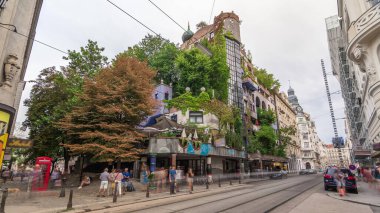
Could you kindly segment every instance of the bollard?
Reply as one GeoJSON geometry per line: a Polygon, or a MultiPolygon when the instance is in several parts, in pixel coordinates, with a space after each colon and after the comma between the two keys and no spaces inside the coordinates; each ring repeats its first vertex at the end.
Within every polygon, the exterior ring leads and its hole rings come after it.
{"type": "Polygon", "coordinates": [[[65,197],[65,178],[61,178],[61,191],[59,197],[65,197]]]}
{"type": "Polygon", "coordinates": [[[149,189],[149,181],[147,184],[146,194],[146,198],[149,198],[150,194],[149,189]]]}
{"type": "Polygon", "coordinates": [[[5,188],[1,191],[3,191],[0,207],[0,213],[5,213],[5,205],[6,199],[8,195],[8,188],[5,188]]]}
{"type": "Polygon", "coordinates": [[[230,183],[231,186],[232,184],[232,180],[231,175],[229,175],[230,183]]]}
{"type": "Polygon", "coordinates": [[[73,194],[73,189],[70,189],[69,200],[67,206],[67,210],[73,209],[72,208],[72,204],[73,206],[72,202],[73,194]]]}
{"type": "Polygon", "coordinates": [[[206,189],[209,189],[209,183],[208,178],[207,176],[206,183],[206,189]]]}
{"type": "Polygon", "coordinates": [[[218,184],[220,188],[221,186],[220,177],[220,173],[218,176],[218,184]]]}
{"type": "Polygon", "coordinates": [[[241,184],[241,176],[239,176],[239,184],[241,184]]]}
{"type": "Polygon", "coordinates": [[[113,203],[116,203],[117,201],[117,197],[118,187],[118,183],[120,182],[115,182],[115,188],[113,196],[113,203]]]}

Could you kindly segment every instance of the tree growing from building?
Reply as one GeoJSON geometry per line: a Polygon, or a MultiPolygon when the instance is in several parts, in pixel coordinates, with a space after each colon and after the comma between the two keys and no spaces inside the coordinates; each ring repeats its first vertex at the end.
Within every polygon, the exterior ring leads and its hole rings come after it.
{"type": "Polygon", "coordinates": [[[72,140],[65,145],[73,154],[87,154],[94,160],[104,160],[108,161],[121,160],[134,160],[142,150],[140,146],[142,135],[136,131],[135,127],[142,122],[142,120],[151,114],[155,106],[155,102],[151,96],[154,88],[153,84],[153,80],[155,73],[146,63],[127,56],[121,56],[116,59],[111,67],[102,69],[93,79],[85,80],[83,93],[80,97],[80,104],[77,106],[58,123],[61,129],[70,135],[72,140]]]}

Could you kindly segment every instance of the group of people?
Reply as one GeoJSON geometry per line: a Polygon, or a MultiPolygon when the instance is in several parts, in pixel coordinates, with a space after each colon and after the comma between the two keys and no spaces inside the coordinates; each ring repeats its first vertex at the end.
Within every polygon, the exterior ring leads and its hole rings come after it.
{"type": "MultiPolygon", "coordinates": [[[[154,176],[153,183],[149,183],[155,186],[156,188],[156,192],[160,193],[165,186],[168,181],[170,188],[170,194],[174,194],[179,190],[178,185],[178,175],[175,166],[171,166],[168,170],[163,168],[163,167],[156,170],[156,171],[152,172],[154,176]]],[[[189,193],[192,193],[193,188],[193,184],[194,174],[192,168],[189,168],[186,174],[186,179],[189,189],[189,193]]],[[[142,175],[141,179],[143,184],[147,184],[148,182],[148,177],[150,173],[146,166],[143,166],[142,171],[142,175]]]]}
{"type": "MultiPolygon", "coordinates": [[[[119,169],[113,169],[110,174],[108,171],[108,168],[105,168],[103,172],[100,174],[99,178],[101,182],[100,181],[100,186],[98,194],[98,197],[103,196],[101,197],[105,197],[109,187],[110,187],[112,195],[115,192],[120,195],[125,194],[125,192],[130,191],[134,191],[134,188],[131,179],[131,173],[130,173],[128,168],[125,168],[123,172],[119,169]]],[[[90,179],[85,177],[80,187],[78,188],[82,188],[85,185],[89,185],[90,183],[90,179]]]]}

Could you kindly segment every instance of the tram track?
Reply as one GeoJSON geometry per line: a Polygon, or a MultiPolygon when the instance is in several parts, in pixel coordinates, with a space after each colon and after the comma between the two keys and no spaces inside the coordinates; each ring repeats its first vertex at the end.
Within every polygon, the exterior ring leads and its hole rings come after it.
{"type": "MultiPolygon", "coordinates": [[[[265,187],[264,188],[258,189],[259,190],[245,192],[234,195],[230,195],[226,194],[226,197],[210,201],[196,205],[194,205],[194,204],[190,206],[185,208],[177,209],[170,212],[180,212],[193,209],[199,207],[200,207],[214,203],[220,202],[228,199],[235,198],[246,195],[253,194],[266,190],[267,190],[279,187],[279,186],[284,185],[285,180],[282,180],[282,181],[276,184],[269,187],[265,186],[272,184],[271,183],[257,186],[257,185],[243,188],[246,189],[252,189],[261,187],[265,187]]],[[[224,191],[219,193],[211,195],[205,195],[184,200],[175,201],[170,203],[165,203],[135,210],[128,210],[128,212],[141,212],[152,209],[157,209],[161,207],[170,206],[174,204],[178,204],[196,200],[215,195],[224,194],[227,192],[224,191]]],[[[299,183],[295,183],[290,186],[283,189],[281,190],[286,190],[294,187],[298,185],[299,185],[299,183]]],[[[266,195],[250,200],[253,201],[268,196],[275,193],[271,193],[266,195]]],[[[227,193],[230,193],[235,191],[242,190],[241,188],[237,188],[229,191],[227,193]]],[[[301,184],[309,184],[315,180],[313,179],[313,180],[305,182],[301,184]]]]}
{"type": "MultiPolygon", "coordinates": [[[[273,195],[278,194],[285,191],[289,191],[288,189],[292,188],[295,186],[301,186],[299,185],[292,185],[294,186],[287,187],[283,189],[278,190],[278,191],[267,194],[242,202],[236,204],[227,208],[217,211],[218,213],[227,212],[230,210],[240,207],[243,205],[248,204],[273,195]]],[[[280,203],[275,204],[275,205],[268,209],[263,211],[263,212],[267,213],[271,212],[280,206],[286,203],[302,194],[316,186],[322,183],[321,182],[321,181],[312,180],[307,182],[302,183],[302,185],[307,185],[311,183],[312,183],[310,187],[307,187],[294,195],[291,196],[285,200],[280,202],[280,203]]]]}

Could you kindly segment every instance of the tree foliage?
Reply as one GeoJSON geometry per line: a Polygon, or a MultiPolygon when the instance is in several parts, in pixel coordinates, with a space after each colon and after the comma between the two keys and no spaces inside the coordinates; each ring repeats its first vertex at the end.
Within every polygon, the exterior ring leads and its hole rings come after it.
{"type": "Polygon", "coordinates": [[[213,70],[209,75],[210,82],[209,84],[211,89],[214,89],[215,93],[215,98],[219,99],[226,103],[228,98],[228,90],[229,68],[227,62],[226,42],[224,33],[218,32],[212,41],[208,41],[207,39],[202,39],[201,43],[210,50],[212,54],[211,58],[212,70],[213,70]]]}
{"type": "Polygon", "coordinates": [[[258,82],[267,89],[270,90],[274,90],[279,89],[281,85],[278,79],[275,78],[273,74],[268,73],[266,69],[260,68],[256,68],[254,74],[257,78],[258,82]]]}
{"type": "Polygon", "coordinates": [[[197,30],[198,30],[208,25],[207,24],[205,21],[203,21],[199,22],[197,25],[196,23],[197,30]]]}
{"type": "Polygon", "coordinates": [[[154,35],[148,34],[137,44],[125,51],[117,55],[116,59],[120,57],[126,56],[135,57],[141,61],[146,61],[150,67],[157,71],[157,75],[154,77],[155,83],[160,83],[161,79],[167,84],[172,83],[175,89],[178,78],[178,72],[175,66],[175,61],[180,51],[175,44],[165,39],[158,35],[154,35]]]}
{"type": "Polygon", "coordinates": [[[63,58],[69,61],[69,65],[58,70],[54,67],[47,68],[43,70],[35,81],[29,98],[25,100],[24,105],[28,107],[27,118],[22,124],[30,129],[30,138],[35,145],[24,153],[27,157],[25,162],[33,162],[37,156],[49,156],[55,159],[64,156],[67,161],[67,156],[65,151],[60,144],[65,143],[68,137],[55,124],[72,110],[73,106],[77,105],[79,100],[78,95],[82,92],[83,79],[93,77],[101,68],[107,64],[107,58],[102,55],[104,48],[99,47],[96,42],[89,40],[85,47],[81,47],[79,52],[69,50],[69,55],[63,58]]]}
{"type": "Polygon", "coordinates": [[[261,126],[259,130],[255,133],[255,135],[250,137],[250,142],[248,147],[248,151],[252,153],[259,151],[261,152],[259,153],[266,154],[275,155],[277,136],[277,135],[272,127],[265,125],[261,126]]]}
{"type": "Polygon", "coordinates": [[[139,153],[142,151],[139,146],[139,141],[143,136],[134,129],[144,118],[152,113],[155,105],[151,95],[153,91],[153,79],[155,72],[149,68],[145,62],[141,62],[136,59],[125,56],[121,56],[116,59],[112,67],[103,69],[95,76],[93,80],[85,80],[83,93],[80,97],[81,104],[76,107],[59,122],[59,126],[72,137],[71,142],[64,145],[74,153],[85,153],[91,156],[95,160],[104,160],[111,161],[117,159],[121,159],[132,160],[137,158],[139,153]]]}
{"type": "Polygon", "coordinates": [[[264,110],[260,108],[257,109],[257,114],[260,125],[266,125],[270,126],[271,125],[275,122],[276,118],[275,113],[271,110],[264,110]]]}
{"type": "Polygon", "coordinates": [[[218,118],[218,127],[219,131],[228,130],[226,129],[229,124],[233,124],[235,120],[233,110],[232,108],[223,102],[216,99],[212,99],[212,100],[205,103],[204,102],[203,108],[205,112],[210,113],[214,115],[218,118]]]}
{"type": "Polygon", "coordinates": [[[198,96],[194,96],[189,92],[186,91],[185,93],[181,95],[170,100],[165,100],[164,102],[168,104],[168,108],[176,108],[182,111],[183,114],[185,114],[187,110],[196,111],[202,109],[204,104],[210,100],[209,94],[205,92],[201,92],[198,96]]]}
{"type": "Polygon", "coordinates": [[[201,93],[201,87],[210,88],[210,73],[213,72],[212,65],[210,58],[198,49],[194,48],[193,49],[182,51],[177,57],[175,62],[180,74],[179,75],[178,85],[175,92],[179,95],[184,93],[186,87],[190,87],[192,94],[197,95],[201,93]]]}

